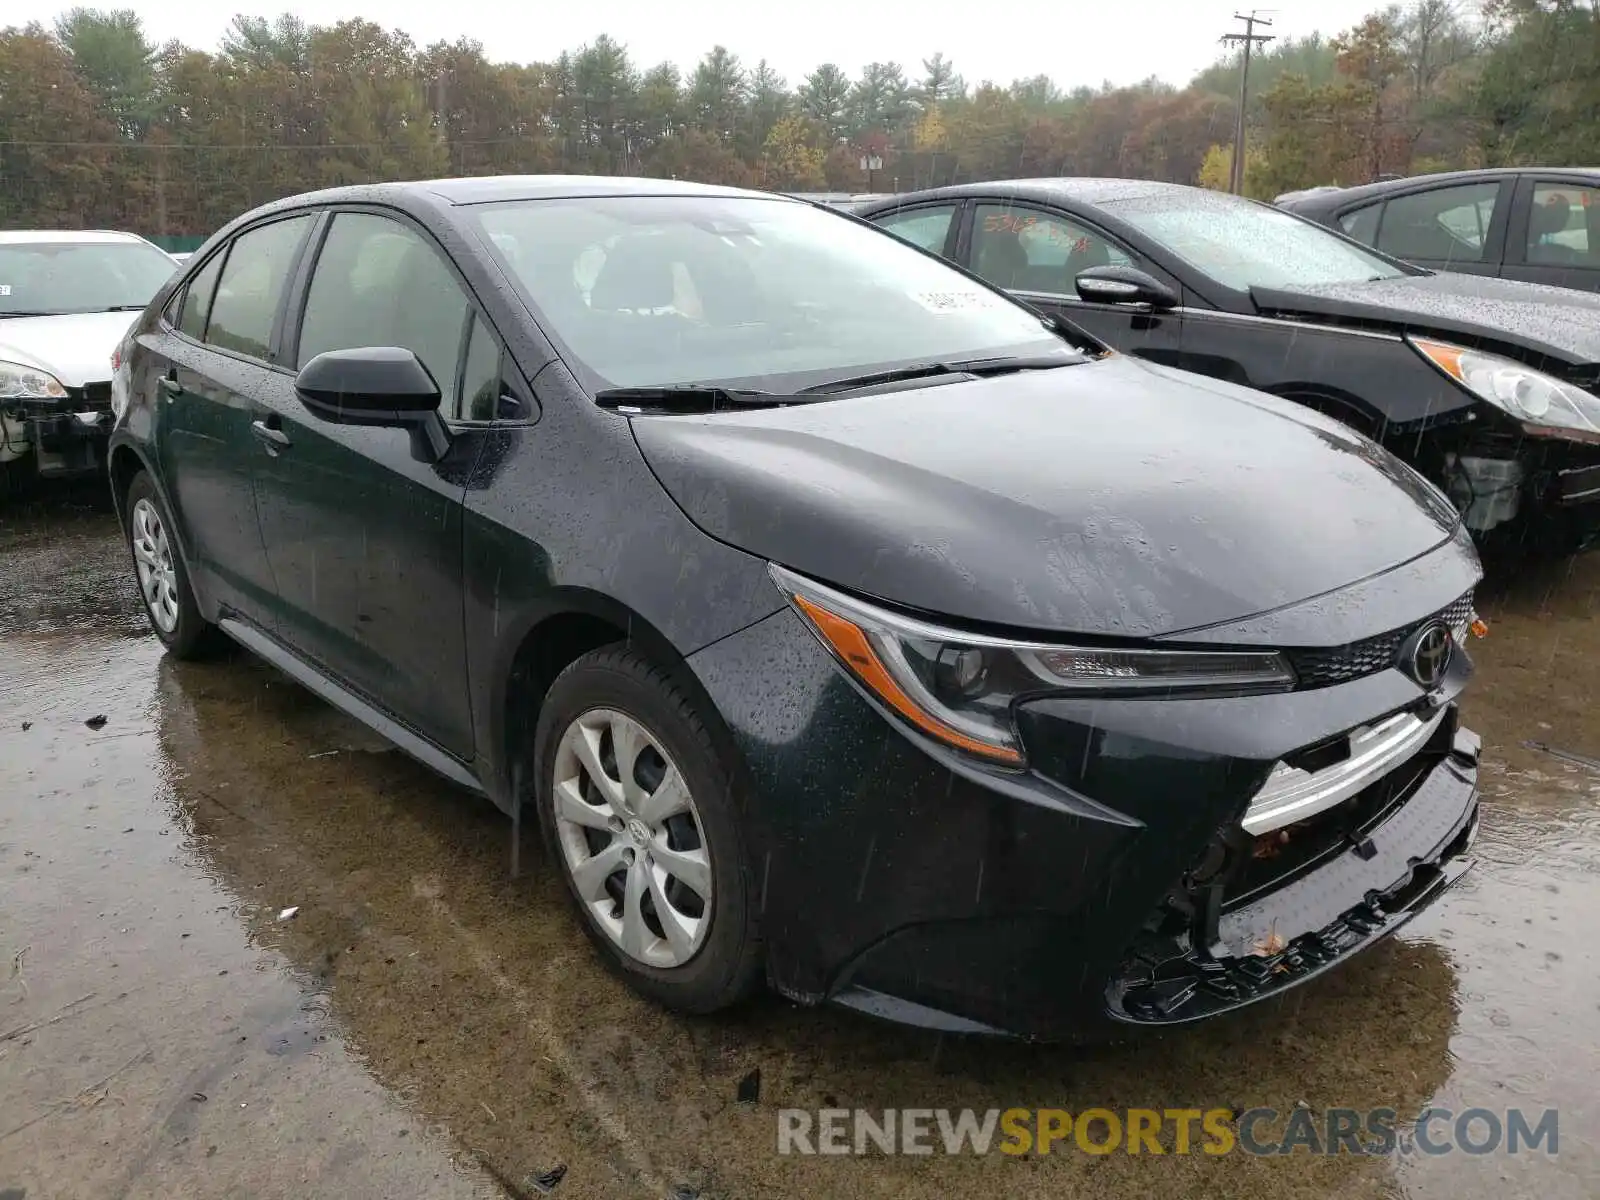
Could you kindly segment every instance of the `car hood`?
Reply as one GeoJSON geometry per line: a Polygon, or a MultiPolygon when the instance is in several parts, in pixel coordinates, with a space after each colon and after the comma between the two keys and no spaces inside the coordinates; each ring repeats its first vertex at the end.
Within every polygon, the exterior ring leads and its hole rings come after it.
{"type": "Polygon", "coordinates": [[[967,621],[1021,629],[1149,638],[1237,620],[1328,593],[1413,559],[1450,538],[1458,516],[1438,492],[1386,451],[1335,422],[1271,396],[1117,355],[1092,364],[783,408],[700,416],[640,416],[631,422],[641,450],[670,495],[700,528],[723,541],[826,582],[918,610],[967,621]]]}
{"type": "Polygon", "coordinates": [[[122,311],[27,317],[0,317],[0,360],[15,362],[52,373],[64,386],[75,387],[109,380],[112,374],[110,359],[120,340],[139,316],[137,312],[122,311]]]}
{"type": "Polygon", "coordinates": [[[1472,339],[1476,343],[1493,341],[1570,363],[1600,363],[1600,294],[1460,273],[1441,273],[1295,289],[1252,288],[1252,297],[1261,311],[1388,324],[1411,331],[1426,331],[1472,339]]]}

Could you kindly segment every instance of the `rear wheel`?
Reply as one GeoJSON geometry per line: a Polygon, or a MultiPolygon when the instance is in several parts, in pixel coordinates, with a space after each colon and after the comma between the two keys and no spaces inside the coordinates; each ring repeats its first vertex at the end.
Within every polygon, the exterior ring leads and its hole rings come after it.
{"type": "Polygon", "coordinates": [[[583,655],[558,676],[542,707],[536,737],[539,821],[553,860],[562,871],[585,929],[608,965],[637,989],[669,1007],[690,1012],[710,1012],[748,997],[759,981],[760,947],[747,858],[734,795],[734,772],[719,751],[689,696],[669,676],[630,650],[615,645],[583,655]]]}
{"type": "Polygon", "coordinates": [[[187,659],[204,657],[221,647],[222,633],[201,615],[176,544],[171,517],[149,474],[141,470],[133,479],[126,494],[127,534],[140,594],[154,633],[176,658],[187,659]]]}

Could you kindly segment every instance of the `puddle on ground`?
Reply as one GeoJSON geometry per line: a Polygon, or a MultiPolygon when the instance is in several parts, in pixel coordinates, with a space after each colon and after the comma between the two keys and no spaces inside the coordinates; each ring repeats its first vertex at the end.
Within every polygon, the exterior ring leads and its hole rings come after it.
{"type": "Polygon", "coordinates": [[[1592,714],[1600,648],[1593,621],[1600,559],[1530,580],[1482,605],[1492,623],[1467,715],[1488,746],[1478,868],[1408,931],[1324,980],[1199,1030],[1088,1052],[943,1038],[768,999],[735,1016],[700,1020],[670,1016],[637,999],[598,965],[530,843],[531,871],[508,878],[509,826],[488,804],[455,791],[268,668],[242,655],[211,664],[174,664],[129,616],[124,554],[109,516],[0,529],[0,1030],[60,1018],[0,1047],[0,1188],[28,1185],[30,1195],[499,1195],[463,1162],[479,1158],[516,1187],[564,1165],[557,1197],[1090,1196],[1590,1197],[1600,1172],[1592,1081],[1600,1074],[1600,955],[1590,935],[1600,917],[1600,774],[1519,744],[1528,739],[1600,757],[1600,719],[1592,714]],[[1560,1109],[1561,1154],[1408,1159],[1094,1156],[826,1159],[775,1154],[778,1107],[1312,1107],[1391,1107],[1410,1115],[1427,1106],[1560,1109]],[[739,1103],[740,1085],[760,1070],[759,1103],[739,1103]]]}

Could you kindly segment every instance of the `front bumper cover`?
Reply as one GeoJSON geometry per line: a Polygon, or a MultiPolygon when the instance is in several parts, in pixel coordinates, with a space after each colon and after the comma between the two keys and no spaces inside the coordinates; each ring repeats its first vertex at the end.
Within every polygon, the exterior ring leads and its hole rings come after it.
{"type": "Polygon", "coordinates": [[[109,384],[95,384],[80,388],[69,388],[67,399],[48,403],[29,401],[18,404],[7,413],[13,425],[22,427],[24,444],[33,451],[34,469],[39,476],[50,478],[87,476],[104,470],[110,433],[115,423],[109,400],[109,384]]]}
{"type": "Polygon", "coordinates": [[[1468,854],[1478,827],[1477,768],[1479,741],[1473,733],[1456,728],[1450,721],[1448,750],[1406,784],[1399,800],[1311,870],[1257,898],[1226,908],[1199,906],[1189,930],[1163,939],[1146,938],[1107,987],[1108,1010],[1114,1019],[1137,1024],[1172,1024],[1192,1021],[1256,1001],[1311,978],[1397,929],[1437,898],[1473,864],[1468,854]]]}
{"type": "MultiPolygon", "coordinates": [[[[1428,694],[1395,668],[1320,687],[1273,695],[1162,700],[1052,697],[1022,705],[1017,717],[1031,767],[1022,773],[989,769],[928,742],[886,716],[847,679],[790,608],[690,656],[689,665],[740,753],[747,784],[747,841],[773,989],[802,1004],[834,1001],[905,1022],[960,1032],[1002,1032],[1039,1040],[1096,1041],[1136,1024],[1185,1019],[1175,1008],[1149,1014],[1132,1007],[1138,985],[1194,972],[1195,959],[1233,959],[1217,934],[1195,937],[1195,915],[1152,923],[1176,893],[1192,893],[1195,869],[1223,835],[1251,842],[1240,821],[1276,762],[1394,712],[1444,707],[1448,714],[1426,746],[1355,800],[1374,848],[1398,838],[1408,823],[1389,825],[1426,775],[1436,776],[1421,806],[1444,784],[1468,827],[1475,802],[1470,736],[1457,741],[1453,699],[1471,673],[1470,659],[1457,656],[1440,693],[1428,694]]],[[[1405,849],[1419,861],[1413,889],[1397,878],[1376,878],[1391,857],[1377,854],[1370,878],[1327,875],[1327,894],[1311,917],[1276,914],[1282,951],[1233,964],[1242,978],[1265,968],[1270,982],[1196,1002],[1195,1015],[1249,1002],[1370,945],[1459,874],[1464,844],[1437,845],[1442,835],[1405,849]],[[1375,890],[1386,903],[1363,931],[1361,907],[1375,890]],[[1353,934],[1335,938],[1334,918],[1348,920],[1353,934]]],[[[1249,870],[1250,884],[1217,894],[1212,920],[1246,923],[1308,853],[1320,864],[1336,856],[1341,831],[1322,823],[1270,867],[1283,878],[1268,888],[1249,870]]],[[[1343,805],[1321,820],[1346,820],[1343,805]]]]}

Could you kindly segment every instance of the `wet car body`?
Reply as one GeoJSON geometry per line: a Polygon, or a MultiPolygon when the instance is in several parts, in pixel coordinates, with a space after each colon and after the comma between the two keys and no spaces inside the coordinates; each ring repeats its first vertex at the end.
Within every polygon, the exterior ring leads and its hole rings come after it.
{"type": "MultiPolygon", "coordinates": [[[[529,744],[576,663],[624,645],[693,709],[726,773],[743,859],[719,867],[717,896],[740,891],[759,918],[762,974],[781,993],[949,1029],[1067,1038],[1197,1018],[1258,999],[1315,974],[1398,926],[1464,870],[1477,816],[1475,738],[1457,727],[1455,699],[1472,670],[1462,642],[1480,569],[1470,539],[1445,499],[1388,453],[1338,424],[1277,399],[1117,355],[1055,361],[988,378],[975,370],[880,382],[811,404],[795,393],[742,408],[667,393],[603,405],[543,310],[474,223],[476,205],[802,206],[787,200],[657,181],[510,179],[379,186],[303,196],[248,215],[219,233],[141,319],[126,345],[128,405],[112,438],[111,484],[126,522],[138,478],[151,480],[202,617],[437,770],[513,814],[552,798],[529,744]],[[329,231],[346,212],[398,222],[435,246],[501,349],[499,406],[479,418],[440,417],[441,446],[386,424],[340,422],[316,402],[294,344],[329,231]],[[837,632],[874,625],[996,663],[1057,653],[1098,662],[1237,656],[1286,664],[1274,678],[1199,687],[1034,682],[1002,696],[1007,754],[900,704],[872,649],[841,653],[837,632]],[[188,287],[252,231],[299,218],[264,360],[224,352],[179,331],[188,287]]],[[[938,267],[942,288],[977,287],[938,267]]]]}
{"type": "MultiPolygon", "coordinates": [[[[1243,206],[1270,214],[1268,206],[1178,185],[1121,180],[1055,179],[961,185],[857,205],[856,214],[886,227],[951,214],[925,247],[998,284],[1040,310],[1060,315],[1116,348],[1140,357],[1277,394],[1334,416],[1376,439],[1440,486],[1456,502],[1481,545],[1566,551],[1584,546],[1600,531],[1600,297],[1549,286],[1427,270],[1366,250],[1382,278],[1301,285],[1226,280],[1186,258],[1142,223],[1141,210],[1226,215],[1243,206]],[[1482,353],[1487,371],[1521,367],[1540,376],[1540,386],[1571,388],[1586,416],[1563,427],[1482,397],[1416,348],[1420,342],[1482,353]],[[1039,223],[1078,243],[1050,270],[986,259],[985,241],[1039,223]],[[1131,268],[1158,290],[1124,299],[1078,294],[1075,272],[1131,268]]],[[[1303,203],[1331,203],[1320,194],[1303,203]]]]}

